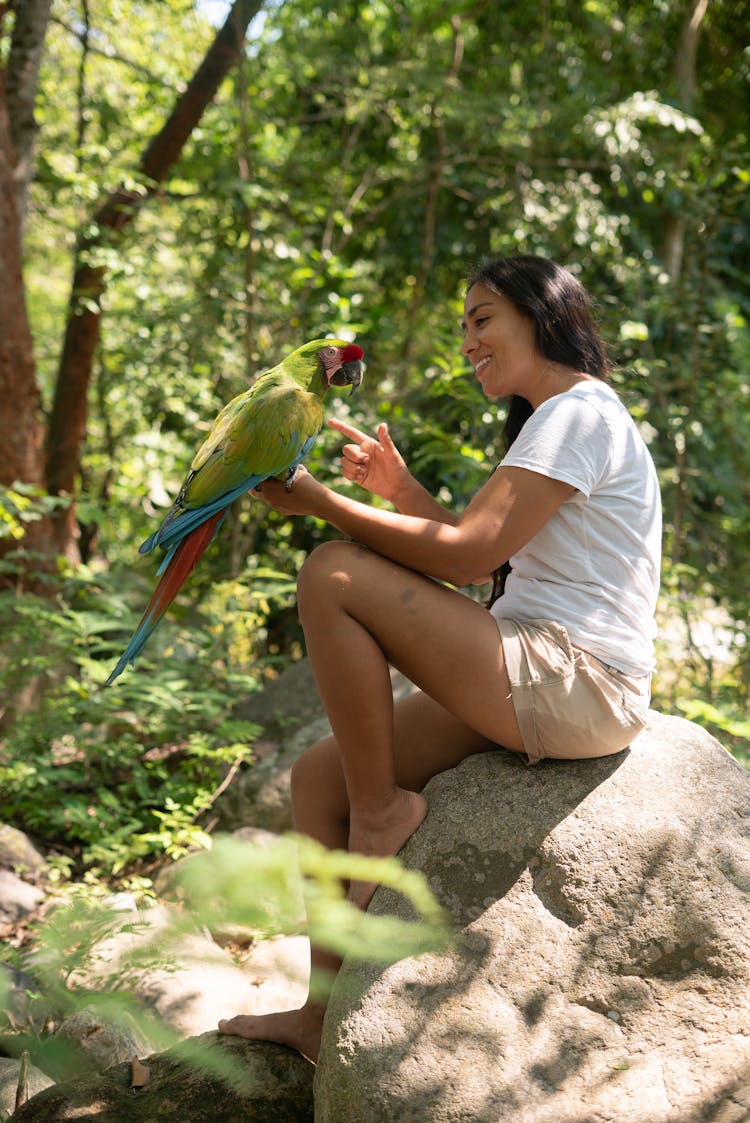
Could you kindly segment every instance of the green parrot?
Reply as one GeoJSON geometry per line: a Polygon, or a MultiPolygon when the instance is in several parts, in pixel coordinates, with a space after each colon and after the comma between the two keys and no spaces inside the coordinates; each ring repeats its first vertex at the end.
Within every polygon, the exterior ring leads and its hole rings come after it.
{"type": "Polygon", "coordinates": [[[158,546],[166,552],[156,575],[162,576],[137,628],[105,684],[109,686],[138,655],[157,624],[214,537],[233,501],[269,477],[285,477],[290,488],[298,465],[314,444],[323,421],[323,400],[329,386],[351,386],[351,393],[361,384],[363,351],[358,345],[337,339],[316,339],[300,347],[274,367],[258,377],[251,388],[229,402],[217,416],[205,441],[201,445],[172,507],[157,530],[140,547],[139,553],[148,553],[158,546]]]}

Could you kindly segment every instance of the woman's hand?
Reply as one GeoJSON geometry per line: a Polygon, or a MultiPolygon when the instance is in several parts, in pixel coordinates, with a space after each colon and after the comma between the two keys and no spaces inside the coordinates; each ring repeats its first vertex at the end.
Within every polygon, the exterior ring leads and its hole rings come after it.
{"type": "Polygon", "coordinates": [[[354,443],[344,445],[342,452],[342,472],[345,478],[365,488],[375,494],[397,505],[397,496],[412,479],[405,462],[392,440],[386,422],[378,425],[377,438],[369,436],[347,423],[334,418],[327,423],[354,443]]]}
{"type": "Polygon", "coordinates": [[[289,489],[284,482],[270,477],[249,492],[251,496],[260,498],[270,507],[284,515],[316,515],[322,498],[328,490],[318,481],[301,464],[297,466],[294,481],[289,489]]]}

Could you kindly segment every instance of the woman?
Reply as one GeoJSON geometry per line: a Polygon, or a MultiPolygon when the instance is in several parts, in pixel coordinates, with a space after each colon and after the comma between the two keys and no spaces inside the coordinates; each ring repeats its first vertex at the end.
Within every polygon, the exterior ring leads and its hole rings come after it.
{"type": "MultiPolygon", "coordinates": [[[[352,540],[329,542],[313,552],[299,575],[298,604],[310,661],[334,734],[305,752],[292,771],[292,794],[296,829],[331,847],[372,855],[395,855],[421,823],[427,810],[421,790],[431,777],[478,752],[504,747],[529,759],[594,757],[619,752],[645,724],[649,700],[661,536],[659,487],[651,458],[628,413],[607,383],[608,363],[582,287],[572,274],[545,258],[522,256],[490,262],[470,273],[464,309],[462,348],[488,398],[510,397],[506,457],[460,515],[451,514],[414,480],[382,424],[376,440],[339,421],[330,424],[352,440],[343,450],[343,475],[391,502],[396,510],[377,509],[331,490],[303,471],[289,493],[273,480],[262,484],[262,499],[282,513],[318,516],[352,540]],[[451,587],[475,583],[494,570],[497,579],[490,611],[451,587]],[[388,664],[397,667],[421,690],[394,706],[388,664]]],[[[291,1044],[316,1060],[325,1008],[309,1001],[300,1010],[221,1022],[220,1031],[291,1044]]],[[[365,909],[374,886],[353,882],[349,897],[365,909]]],[[[314,965],[336,967],[331,957],[312,949],[314,965]]]]}

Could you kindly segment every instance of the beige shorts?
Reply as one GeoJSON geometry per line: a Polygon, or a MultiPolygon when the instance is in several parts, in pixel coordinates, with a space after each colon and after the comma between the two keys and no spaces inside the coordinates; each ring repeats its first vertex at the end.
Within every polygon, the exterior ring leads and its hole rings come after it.
{"type": "Polygon", "coordinates": [[[586,652],[573,646],[564,627],[546,620],[517,621],[496,618],[501,635],[515,713],[529,763],[534,764],[543,758],[572,759],[610,755],[624,749],[646,725],[650,698],[650,675],[632,676],[613,668],[586,652]]]}

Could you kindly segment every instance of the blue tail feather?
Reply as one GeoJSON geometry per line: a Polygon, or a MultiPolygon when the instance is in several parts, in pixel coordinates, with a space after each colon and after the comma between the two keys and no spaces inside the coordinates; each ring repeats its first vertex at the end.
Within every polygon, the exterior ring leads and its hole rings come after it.
{"type": "Polygon", "coordinates": [[[317,432],[305,440],[296,458],[289,465],[284,465],[275,472],[250,475],[234,488],[209,502],[193,509],[187,508],[173,514],[170,512],[157,530],[144,541],[139,548],[139,552],[145,554],[150,552],[156,547],[168,548],[178,543],[197,526],[221,509],[229,507],[232,502],[268,478],[295,469],[317,441],[317,432]]]}
{"type": "Polygon", "coordinates": [[[117,677],[121,674],[128,664],[132,664],[143,648],[153,629],[151,625],[151,619],[149,615],[142,620],[106,681],[105,686],[111,685],[117,677]]]}
{"type": "Polygon", "coordinates": [[[254,475],[249,477],[235,488],[206,504],[194,509],[186,509],[164,523],[139,546],[139,552],[145,554],[157,547],[170,548],[177,544],[196,527],[220,510],[229,507],[234,500],[262,482],[265,476],[254,475]]]}

